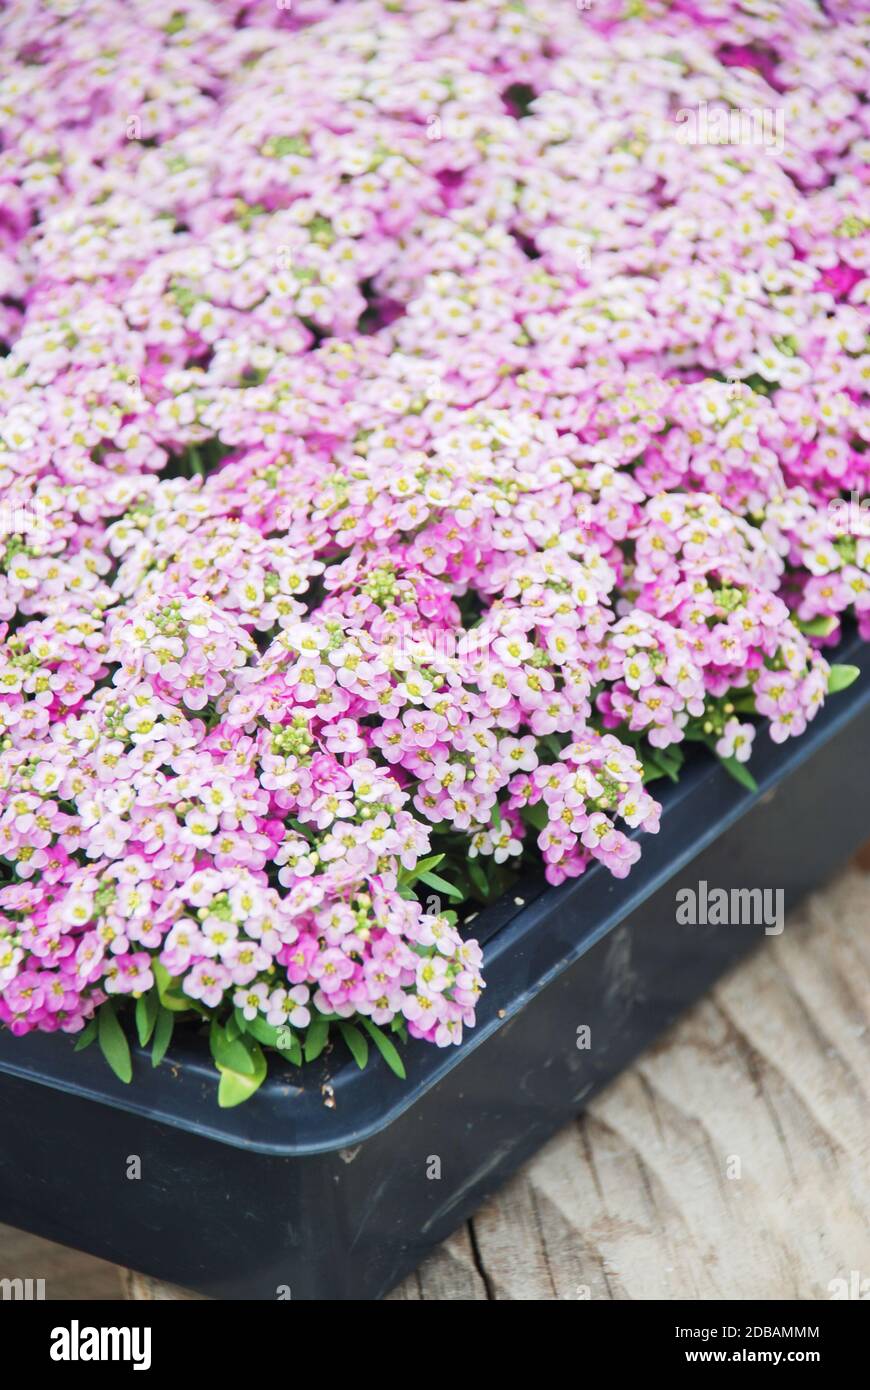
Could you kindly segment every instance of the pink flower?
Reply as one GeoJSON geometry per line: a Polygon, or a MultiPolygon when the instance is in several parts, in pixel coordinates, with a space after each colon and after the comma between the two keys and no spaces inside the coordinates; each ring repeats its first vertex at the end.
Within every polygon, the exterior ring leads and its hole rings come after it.
{"type": "Polygon", "coordinates": [[[221,1001],[224,991],[231,982],[230,972],[219,962],[212,960],[198,962],[184,978],[182,985],[184,993],[210,1007],[216,1007],[221,1001]]]}
{"type": "Polygon", "coordinates": [[[726,721],[722,735],[716,743],[716,750],[719,756],[723,758],[733,757],[739,762],[747,762],[750,756],[755,735],[755,728],[750,724],[740,722],[735,716],[726,721]]]}
{"type": "Polygon", "coordinates": [[[579,26],[571,5],[534,7],[507,18],[492,4],[338,7],[298,0],[292,15],[255,0],[245,30],[225,6],[168,26],[110,0],[68,21],[22,5],[3,47],[15,101],[4,107],[0,411],[0,725],[0,1017],[14,1031],[79,1031],[108,997],[152,990],[157,960],[204,1009],[304,1029],[319,1011],[407,1024],[412,1035],[446,1047],[473,1025],[483,963],[417,874],[479,878],[537,853],[553,885],[598,864],[622,879],[660,818],[643,778],[660,750],[699,739],[743,763],[765,730],[776,743],[801,733],[828,696],[827,652],[851,620],[870,638],[866,382],[865,96],[857,19],[843,0],[813,6],[657,6],[643,21],[611,5],[579,26]],[[743,161],[713,139],[684,142],[669,112],[695,107],[700,71],[710,113],[780,105],[790,113],[787,146],[743,161]],[[130,86],[151,97],[130,118],[130,86]]]}

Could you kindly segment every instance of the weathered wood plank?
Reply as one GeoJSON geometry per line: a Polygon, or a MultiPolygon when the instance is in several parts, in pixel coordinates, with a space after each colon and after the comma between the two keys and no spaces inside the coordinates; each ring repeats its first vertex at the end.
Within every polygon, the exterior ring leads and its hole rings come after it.
{"type": "Polygon", "coordinates": [[[870,1128],[867,1121],[870,1075],[870,879],[854,871],[816,897],[752,958],[728,977],[630,1071],[593,1103],[586,1115],[556,1138],[474,1221],[482,1266],[498,1298],[825,1298],[830,1280],[870,1268],[870,1128]]]}
{"type": "Polygon", "coordinates": [[[466,1226],[454,1232],[424,1264],[397,1289],[387,1296],[387,1301],[450,1301],[483,1301],[487,1299],[487,1288],[477,1269],[470,1229],[466,1226]]]}
{"type": "Polygon", "coordinates": [[[124,1298],[128,1300],[143,1301],[204,1301],[202,1295],[130,1270],[120,1270],[124,1298]]]}
{"type": "Polygon", "coordinates": [[[56,1301],[74,1298],[90,1301],[119,1300],[122,1296],[121,1276],[125,1272],[107,1262],[4,1225],[0,1225],[0,1278],[45,1280],[44,1292],[46,1301],[56,1301]]]}

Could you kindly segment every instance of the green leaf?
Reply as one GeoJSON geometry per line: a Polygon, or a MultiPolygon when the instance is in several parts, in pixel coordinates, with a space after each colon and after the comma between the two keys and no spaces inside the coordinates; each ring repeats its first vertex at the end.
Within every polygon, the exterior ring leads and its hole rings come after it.
{"type": "Polygon", "coordinates": [[[682,749],[678,746],[671,745],[665,748],[656,748],[653,755],[660,765],[670,771],[672,769],[676,770],[680,768],[684,760],[682,749]]]}
{"type": "Polygon", "coordinates": [[[308,1027],[305,1038],[304,1049],[304,1058],[306,1062],[314,1061],[323,1051],[328,1040],[330,1022],[326,1019],[315,1017],[308,1027]]]}
{"type": "Polygon", "coordinates": [[[384,1060],[393,1072],[402,1080],[406,1079],[406,1072],[401,1058],[395,1046],[379,1027],[370,1020],[363,1017],[362,1025],[369,1034],[384,1060]]]}
{"type": "Polygon", "coordinates": [[[147,1045],[153,1033],[157,1018],[160,1005],[156,990],[153,989],[142,995],[136,1002],[135,1013],[135,1020],[139,1042],[143,1048],[147,1045]]]}
{"type": "Polygon", "coordinates": [[[678,782],[678,774],[684,762],[684,753],[681,747],[673,745],[663,749],[656,748],[650,745],[645,745],[638,753],[644,769],[644,782],[647,783],[661,776],[668,776],[673,782],[678,782]]]}
{"type": "Polygon", "coordinates": [[[184,995],[179,985],[179,977],[172,977],[163,965],[158,961],[154,961],[152,967],[157,987],[160,1004],[165,1008],[173,1012],[182,1012],[191,1010],[194,1006],[195,1001],[184,995]]]}
{"type": "Polygon", "coordinates": [[[117,1018],[115,1001],[108,1001],[101,1006],[98,1015],[98,1038],[101,1051],[114,1074],[124,1083],[129,1083],[132,1079],[132,1063],[129,1045],[123,1029],[117,1018]]]}
{"type": "Polygon", "coordinates": [[[221,1108],[231,1108],[248,1100],[259,1089],[266,1077],[268,1070],[268,1065],[262,1050],[256,1042],[251,1039],[250,1050],[250,1059],[253,1064],[252,1073],[240,1072],[229,1066],[217,1063],[221,1078],[218,1089],[218,1103],[221,1108]]]}
{"type": "Polygon", "coordinates": [[[289,1037],[289,1041],[282,1045],[276,1038],[276,1047],[280,1055],[287,1058],[293,1065],[301,1066],[303,1062],[302,1048],[298,1037],[285,1025],[283,1030],[277,1030],[280,1036],[289,1037]]]}
{"type": "Polygon", "coordinates": [[[818,617],[808,621],[797,620],[796,625],[801,632],[806,635],[825,637],[835,630],[838,625],[838,618],[832,615],[818,617]]]}
{"type": "Polygon", "coordinates": [[[492,812],[492,823],[496,829],[501,829],[502,825],[502,818],[499,804],[497,800],[494,804],[492,812]]]}
{"type": "Polygon", "coordinates": [[[77,1037],[74,1046],[74,1051],[78,1052],[83,1050],[92,1044],[97,1039],[97,1023],[96,1019],[91,1019],[77,1037]]]}
{"type": "Polygon", "coordinates": [[[234,1041],[247,1031],[247,1022],[241,1009],[235,1007],[227,1022],[225,1028],[226,1035],[229,1041],[234,1041]]]}
{"type": "Polygon", "coordinates": [[[854,665],[842,664],[835,664],[831,666],[828,682],[828,693],[835,694],[847,688],[860,676],[860,668],[854,665]]]}
{"type": "Polygon", "coordinates": [[[489,894],[489,887],[486,874],[479,862],[475,859],[469,859],[467,863],[467,868],[471,881],[482,897],[487,898],[489,894]]]}
{"type": "Polygon", "coordinates": [[[749,714],[753,715],[757,714],[756,704],[754,695],[749,695],[733,700],[735,713],[742,714],[749,714]]]}
{"type": "Polygon", "coordinates": [[[162,1061],[171,1042],[175,1024],[175,1018],[172,1012],[160,1006],[155,1027],[151,1056],[152,1066],[156,1068],[162,1061]]]}
{"type": "Polygon", "coordinates": [[[210,1045],[213,1058],[218,1067],[236,1071],[253,1077],[255,1070],[255,1050],[259,1051],[258,1044],[248,1036],[231,1038],[226,1031],[217,1021],[213,1019],[210,1030],[210,1045]]]}
{"type": "Polygon", "coordinates": [[[641,754],[640,756],[643,767],[643,781],[645,785],[651,782],[667,775],[664,769],[641,754]]]}
{"type": "Polygon", "coordinates": [[[758,792],[758,785],[754,777],[745,765],[733,757],[720,758],[722,765],[737,782],[752,792],[758,792]]]}
{"type": "Polygon", "coordinates": [[[362,1033],[353,1025],[346,1022],[338,1023],[338,1028],[354,1059],[361,1070],[365,1068],[368,1060],[368,1045],[362,1033]]]}
{"type": "Polygon", "coordinates": [[[246,1022],[246,1031],[264,1046],[277,1047],[278,1030],[276,1026],[269,1024],[263,1016],[258,1014],[254,1019],[246,1022]]]}
{"type": "Polygon", "coordinates": [[[427,857],[418,861],[411,873],[412,877],[419,877],[422,873],[427,872],[438,867],[445,857],[443,853],[439,853],[427,857]]]}
{"type": "Polygon", "coordinates": [[[543,800],[534,804],[524,806],[521,810],[521,816],[525,823],[539,831],[544,830],[549,822],[549,814],[547,805],[543,800]]]}
{"type": "Polygon", "coordinates": [[[461,891],[436,874],[426,872],[419,875],[419,881],[436,890],[437,892],[446,893],[451,897],[457,900],[462,900],[463,896],[461,891]]]}

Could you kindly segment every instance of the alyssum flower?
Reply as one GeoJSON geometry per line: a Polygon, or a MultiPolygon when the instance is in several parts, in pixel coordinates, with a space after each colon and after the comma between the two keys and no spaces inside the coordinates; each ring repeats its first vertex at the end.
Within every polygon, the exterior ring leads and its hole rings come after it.
{"type": "Polygon", "coordinates": [[[133,9],[117,0],[11,8],[0,35],[0,185],[0,1019],[16,1036],[38,1030],[97,1038],[117,1073],[130,1079],[125,1014],[159,1061],[178,1017],[207,1025],[224,1105],[248,1098],[266,1076],[265,1046],[299,1063],[341,1038],[362,1066],[371,1043],[401,1073],[394,1037],[458,1044],[481,998],[483,953],[464,927],[463,902],[489,900],[534,856],[554,885],[596,863],[622,879],[660,823],[649,781],[677,771],[686,741],[702,741],[745,784],[754,739],[796,737],[852,671],[826,662],[846,620],[870,634],[870,544],[859,503],[869,492],[866,317],[869,228],[862,196],[869,135],[861,20],[849,5],[646,4],[599,0],[581,15],[563,0],[365,0],[352,4],[166,0],[133,9]],[[778,111],[775,145],[685,143],[676,114],[703,105],[711,112],[778,111]]]}

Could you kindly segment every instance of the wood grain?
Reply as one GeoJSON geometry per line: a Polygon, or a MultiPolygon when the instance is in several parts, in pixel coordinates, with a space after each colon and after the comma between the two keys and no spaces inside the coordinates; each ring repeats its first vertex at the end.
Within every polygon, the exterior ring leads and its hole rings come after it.
{"type": "Polygon", "coordinates": [[[142,1301],[203,1301],[202,1295],[130,1270],[119,1270],[124,1299],[142,1301]]]}
{"type": "Polygon", "coordinates": [[[0,1225],[0,1277],[45,1280],[45,1301],[60,1301],[74,1298],[89,1301],[117,1300],[122,1297],[121,1270],[107,1262],[4,1225],[0,1225]]]}
{"type": "Polygon", "coordinates": [[[751,959],[728,977],[633,1068],[592,1103],[585,1115],[551,1142],[472,1222],[479,1262],[494,1297],[502,1299],[600,1298],[615,1299],[809,1299],[830,1297],[829,1282],[856,1269],[870,1275],[870,1127],[867,1120],[870,1073],[870,879],[854,871],[817,896],[751,959]]]}
{"type": "MultiPolygon", "coordinates": [[[[814,1299],[830,1297],[830,1282],[855,1270],[870,1277],[870,1121],[870,871],[870,856],[866,856],[787,921],[785,930],[725,979],[654,1047],[530,1162],[507,1186],[388,1297],[390,1301],[605,1299],[814,1299]]],[[[0,1226],[0,1274],[49,1272],[48,1297],[126,1298],[145,1300],[198,1297],[0,1226]]]]}

